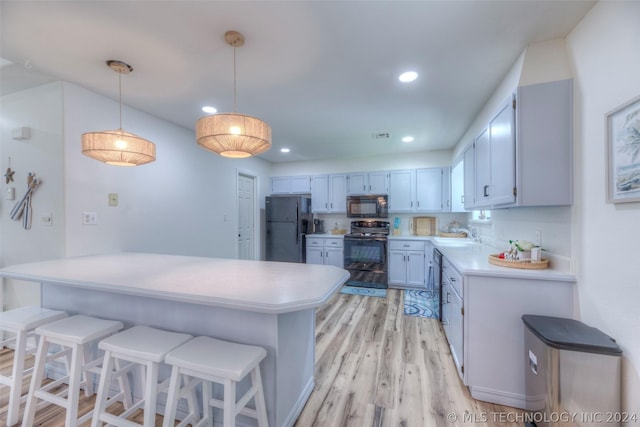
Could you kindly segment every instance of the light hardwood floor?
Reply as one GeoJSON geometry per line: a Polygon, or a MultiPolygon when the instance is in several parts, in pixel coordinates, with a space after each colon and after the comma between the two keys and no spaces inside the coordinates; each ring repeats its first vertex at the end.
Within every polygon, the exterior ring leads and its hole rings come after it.
{"type": "MultiPolygon", "coordinates": [[[[403,316],[403,291],[390,289],[386,298],[368,297],[338,294],[316,312],[316,357],[315,388],[294,427],[361,427],[365,426],[386,427],[445,427],[466,426],[471,427],[522,426],[520,410],[474,400],[459,379],[449,351],[448,345],[438,320],[403,316]]],[[[64,413],[60,408],[50,406],[37,412],[35,426],[64,426],[64,413]]],[[[4,372],[10,367],[13,354],[11,350],[3,349],[0,353],[0,368],[4,372]]],[[[2,387],[0,394],[0,424],[6,421],[7,387],[2,387]]],[[[93,407],[95,396],[87,398],[81,393],[80,415],[93,407]]],[[[157,415],[156,426],[162,426],[162,417],[157,415]]],[[[140,420],[140,413],[134,416],[133,420],[140,420]]]]}
{"type": "Polygon", "coordinates": [[[315,388],[297,422],[295,427],[362,426],[446,427],[461,426],[522,426],[522,410],[491,404],[474,400],[459,378],[440,324],[437,320],[403,315],[403,291],[390,289],[386,298],[368,297],[338,294],[317,312],[316,365],[315,388]]]}

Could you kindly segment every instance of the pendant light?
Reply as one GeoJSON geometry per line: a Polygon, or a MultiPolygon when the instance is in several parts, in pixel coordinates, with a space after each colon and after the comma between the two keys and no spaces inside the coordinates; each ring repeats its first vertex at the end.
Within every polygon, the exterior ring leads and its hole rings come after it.
{"type": "Polygon", "coordinates": [[[122,99],[121,80],[122,74],[128,74],[134,70],[131,66],[121,61],[109,60],[105,62],[112,70],[118,73],[119,89],[120,127],[115,130],[111,130],[92,132],[82,134],[82,153],[90,157],[111,165],[122,166],[136,166],[155,161],[156,157],[155,149],[155,145],[151,142],[134,134],[126,132],[122,129],[122,99]]]}
{"type": "Polygon", "coordinates": [[[244,46],[244,37],[241,33],[234,31],[226,31],[225,36],[225,41],[234,48],[234,113],[219,113],[200,118],[196,124],[196,135],[197,143],[206,149],[226,157],[237,158],[243,158],[262,153],[271,148],[271,129],[269,125],[260,119],[250,116],[237,113],[236,92],[236,47],[244,46]]]}

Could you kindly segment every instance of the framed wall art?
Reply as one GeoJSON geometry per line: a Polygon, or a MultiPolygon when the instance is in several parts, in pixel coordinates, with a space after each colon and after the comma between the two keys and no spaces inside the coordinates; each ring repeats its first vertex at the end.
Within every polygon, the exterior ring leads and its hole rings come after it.
{"type": "Polygon", "coordinates": [[[607,203],[640,202],[640,96],[639,96],[609,112],[605,115],[606,141],[607,203]]]}

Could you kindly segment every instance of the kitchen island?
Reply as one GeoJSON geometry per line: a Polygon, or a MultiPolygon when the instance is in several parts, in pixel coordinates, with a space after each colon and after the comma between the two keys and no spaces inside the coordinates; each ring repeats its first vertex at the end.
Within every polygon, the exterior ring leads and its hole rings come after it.
{"type": "Polygon", "coordinates": [[[240,343],[259,345],[267,349],[267,356],[261,364],[269,424],[273,426],[292,426],[314,387],[315,343],[315,309],[327,301],[350,276],[347,271],[333,266],[207,258],[139,253],[115,254],[69,258],[10,266],[0,270],[0,276],[7,278],[41,283],[41,302],[43,307],[66,310],[70,314],[81,314],[120,320],[127,326],[143,325],[198,335],[205,335],[240,343]]]}

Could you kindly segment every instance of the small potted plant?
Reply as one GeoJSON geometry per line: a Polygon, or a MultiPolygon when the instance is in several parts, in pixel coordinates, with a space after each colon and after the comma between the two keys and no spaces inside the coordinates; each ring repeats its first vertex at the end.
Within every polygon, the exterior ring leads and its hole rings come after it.
{"type": "Polygon", "coordinates": [[[514,259],[519,260],[531,260],[531,250],[537,246],[531,242],[527,240],[510,240],[509,243],[513,249],[511,252],[515,255],[514,259]]]}

